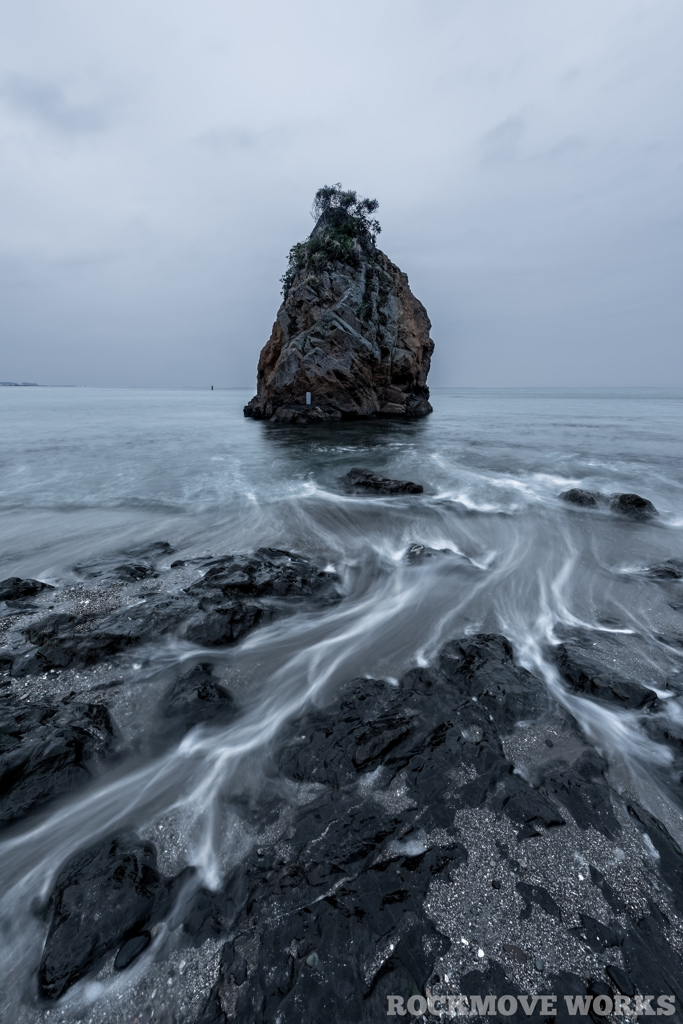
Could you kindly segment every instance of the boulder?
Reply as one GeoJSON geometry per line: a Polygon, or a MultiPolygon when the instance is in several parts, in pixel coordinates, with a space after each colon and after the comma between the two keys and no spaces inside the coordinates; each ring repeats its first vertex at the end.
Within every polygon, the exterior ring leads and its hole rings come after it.
{"type": "Polygon", "coordinates": [[[342,192],[337,186],[319,190],[314,209],[319,218],[309,239],[291,248],[289,268],[283,279],[283,299],[269,340],[261,352],[258,366],[256,395],[244,408],[245,416],[287,423],[298,423],[370,417],[421,417],[431,412],[427,379],[434,345],[429,335],[431,325],[424,306],[413,295],[406,275],[374,244],[379,225],[366,216],[376,208],[375,200],[361,200],[352,192],[342,192]]]}
{"type": "Polygon", "coordinates": [[[602,496],[598,493],[592,492],[579,488],[571,488],[557,496],[563,501],[583,507],[597,507],[599,501],[602,496]]]}
{"type": "Polygon", "coordinates": [[[62,795],[89,781],[98,762],[112,759],[117,753],[114,726],[107,709],[103,704],[80,703],[30,703],[16,698],[3,698],[0,705],[0,825],[5,825],[26,815],[44,805],[50,800],[62,795]]]}
{"type": "Polygon", "coordinates": [[[613,511],[637,520],[644,520],[652,518],[659,515],[658,511],[650,501],[634,493],[618,493],[612,495],[610,501],[610,506],[613,511]]]}
{"type": "Polygon", "coordinates": [[[419,494],[423,493],[422,485],[409,481],[398,480],[382,477],[370,471],[357,468],[352,468],[341,480],[342,486],[349,492],[356,493],[370,492],[383,495],[406,494],[419,494]]]}
{"type": "Polygon", "coordinates": [[[17,600],[34,596],[38,593],[46,589],[54,589],[51,585],[32,579],[24,579],[17,577],[11,577],[4,580],[0,581],[0,600],[17,600]]]}
{"type": "Polygon", "coordinates": [[[173,881],[180,883],[182,875],[175,880],[165,878],[157,868],[155,847],[130,833],[108,838],[73,856],[60,870],[49,900],[50,923],[39,969],[39,990],[44,999],[56,1000],[118,947],[115,968],[124,970],[150,943],[148,927],[161,917],[169,907],[174,890],[173,881]]]}

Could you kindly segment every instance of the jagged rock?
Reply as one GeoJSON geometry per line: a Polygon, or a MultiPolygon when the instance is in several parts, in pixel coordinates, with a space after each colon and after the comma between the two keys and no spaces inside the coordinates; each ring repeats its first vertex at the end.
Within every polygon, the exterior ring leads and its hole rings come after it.
{"type": "Polygon", "coordinates": [[[674,559],[668,559],[664,561],[648,567],[644,572],[649,578],[659,580],[679,580],[683,579],[683,561],[674,559]]]}
{"type": "Polygon", "coordinates": [[[619,493],[611,496],[610,505],[611,509],[620,514],[625,515],[633,519],[644,520],[652,518],[659,515],[658,511],[650,501],[634,493],[619,493]]]}
{"type": "Polygon", "coordinates": [[[353,468],[340,480],[345,490],[351,492],[371,492],[384,495],[403,494],[423,494],[423,486],[411,481],[396,480],[382,477],[370,471],[357,468],[353,468]]]}
{"type": "Polygon", "coordinates": [[[32,646],[9,652],[0,663],[0,667],[11,667],[12,676],[18,677],[77,666],[87,666],[112,657],[132,647],[172,634],[202,646],[215,647],[237,642],[258,625],[287,612],[289,607],[314,596],[317,602],[336,601],[342,597],[337,574],[321,570],[307,558],[277,549],[263,548],[251,555],[233,555],[211,560],[206,575],[188,588],[185,594],[151,594],[132,606],[124,606],[106,615],[54,613],[28,625],[22,632],[32,646]]]}
{"type": "Polygon", "coordinates": [[[344,193],[336,189],[320,190],[316,197],[317,223],[308,241],[293,247],[290,256],[290,268],[284,279],[284,298],[269,340],[260,354],[257,377],[257,395],[244,407],[245,416],[294,423],[376,416],[419,417],[432,412],[426,381],[434,346],[429,334],[431,325],[424,306],[412,295],[406,275],[374,244],[379,225],[366,217],[377,206],[375,201],[358,200],[355,193],[344,193]]]}
{"type": "Polygon", "coordinates": [[[126,552],[128,560],[120,564],[121,554],[109,556],[92,563],[81,563],[74,566],[74,571],[85,578],[92,579],[103,577],[128,581],[135,581],[159,575],[154,564],[155,560],[171,555],[174,550],[167,541],[156,541],[130,551],[126,552]]]}
{"type": "Polygon", "coordinates": [[[238,713],[233,697],[214,679],[210,662],[198,665],[187,675],[176,681],[165,696],[162,706],[163,716],[177,723],[184,732],[201,722],[223,724],[235,718],[238,713]]]}
{"type": "Polygon", "coordinates": [[[564,680],[574,690],[606,702],[631,709],[638,709],[646,707],[655,707],[658,703],[656,695],[650,688],[637,682],[620,677],[589,657],[577,646],[560,643],[555,650],[555,659],[558,669],[564,680]]]}
{"type": "Polygon", "coordinates": [[[72,790],[91,779],[94,767],[99,760],[111,759],[117,751],[113,724],[107,709],[102,704],[72,703],[53,704],[28,702],[4,697],[0,704],[0,826],[20,818],[54,798],[72,790]]]}
{"type": "Polygon", "coordinates": [[[11,577],[0,582],[0,600],[16,600],[34,596],[38,593],[46,589],[54,589],[51,585],[32,579],[24,579],[16,577],[11,577]]]}
{"type": "Polygon", "coordinates": [[[157,869],[156,854],[153,844],[142,842],[134,833],[107,839],[73,856],[58,874],[49,902],[50,923],[39,971],[39,991],[48,1000],[56,1000],[116,948],[121,947],[116,958],[116,969],[124,969],[145,949],[149,941],[148,926],[160,918],[170,905],[174,889],[173,882],[180,883],[182,874],[175,880],[166,879],[157,869]]]}

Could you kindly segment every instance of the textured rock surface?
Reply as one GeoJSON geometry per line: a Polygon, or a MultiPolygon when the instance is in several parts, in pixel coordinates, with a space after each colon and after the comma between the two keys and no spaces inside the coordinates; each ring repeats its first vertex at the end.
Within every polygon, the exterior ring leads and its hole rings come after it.
{"type": "MultiPolygon", "coordinates": [[[[431,325],[424,306],[412,295],[407,276],[382,252],[366,240],[365,246],[357,242],[351,260],[330,258],[294,271],[269,339],[259,358],[256,395],[245,408],[245,415],[288,422],[301,422],[375,416],[423,416],[432,411],[426,382],[434,346],[429,334],[431,325]],[[311,394],[311,406],[306,406],[306,392],[311,394]]],[[[317,242],[329,227],[323,216],[316,226],[309,241],[317,242]]]]}
{"type": "Polygon", "coordinates": [[[422,485],[412,482],[381,477],[371,471],[353,467],[341,480],[344,489],[352,493],[365,493],[369,492],[386,495],[397,494],[419,494],[423,493],[422,485]]]}
{"type": "Polygon", "coordinates": [[[50,923],[39,971],[39,992],[45,999],[56,1000],[76,981],[83,977],[109,953],[120,946],[117,967],[121,969],[131,963],[150,941],[147,927],[163,914],[172,899],[173,883],[157,870],[155,848],[149,843],[143,843],[133,833],[110,838],[74,856],[59,873],[49,901],[50,923]]]}
{"type": "Polygon", "coordinates": [[[34,703],[4,697],[0,702],[0,826],[6,825],[90,780],[97,762],[109,760],[116,754],[114,727],[106,707],[97,704],[62,702],[58,704],[34,703]]]}

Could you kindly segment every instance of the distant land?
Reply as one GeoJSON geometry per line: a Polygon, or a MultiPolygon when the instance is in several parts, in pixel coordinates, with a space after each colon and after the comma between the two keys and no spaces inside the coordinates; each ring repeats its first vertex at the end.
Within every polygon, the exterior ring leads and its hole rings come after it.
{"type": "Polygon", "coordinates": [[[0,386],[6,386],[21,387],[25,386],[30,387],[34,387],[41,386],[36,383],[28,382],[8,382],[0,381],[0,386]]]}

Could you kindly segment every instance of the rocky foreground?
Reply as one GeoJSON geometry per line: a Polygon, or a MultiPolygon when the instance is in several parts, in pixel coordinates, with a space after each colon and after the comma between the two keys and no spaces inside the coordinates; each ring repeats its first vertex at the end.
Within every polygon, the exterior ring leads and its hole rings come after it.
{"type": "MultiPolygon", "coordinates": [[[[134,997],[136,1019],[197,1022],[377,1022],[415,996],[431,996],[431,1009],[458,1016],[493,993],[492,1020],[552,1019],[538,1001],[528,1015],[519,996],[558,995],[557,1017],[598,1021],[630,1007],[649,1014],[647,996],[675,996],[658,1011],[683,1020],[683,855],[666,826],[636,801],[627,776],[592,747],[540,680],[520,666],[505,636],[482,634],[451,639],[429,667],[411,669],[399,680],[351,679],[326,707],[305,710],[283,726],[253,772],[254,784],[235,806],[251,839],[247,852],[215,892],[195,883],[193,867],[164,870],[165,850],[132,830],[105,837],[63,863],[44,907],[45,945],[33,976],[36,1021],[84,978],[106,979],[154,955],[134,997]],[[591,997],[580,1008],[570,1015],[565,997],[591,997]],[[499,1012],[502,995],[515,996],[515,1013],[499,1012]]],[[[172,553],[160,544],[120,562],[79,567],[83,582],[62,592],[25,579],[3,581],[0,820],[14,829],[130,757],[132,744],[114,710],[126,686],[120,659],[167,636],[195,645],[204,655],[159,695],[149,749],[162,749],[203,723],[228,726],[240,719],[240,696],[227,673],[211,660],[211,649],[234,643],[266,621],[345,599],[338,578],[300,554],[270,549],[189,563],[176,563],[160,577],[158,563],[172,553]]],[[[568,691],[592,698],[597,708],[627,708],[642,716],[651,735],[672,751],[674,777],[681,777],[681,735],[662,715],[658,695],[591,658],[589,637],[576,630],[548,654],[568,691]]],[[[133,1020],[127,1005],[88,1019],[102,1021],[133,1020]]],[[[348,486],[366,486],[356,474],[348,486]]]]}

